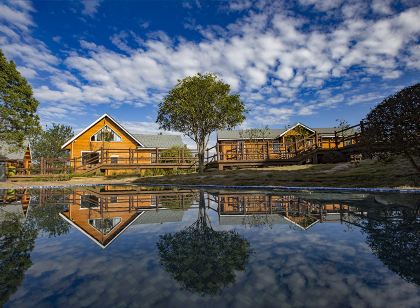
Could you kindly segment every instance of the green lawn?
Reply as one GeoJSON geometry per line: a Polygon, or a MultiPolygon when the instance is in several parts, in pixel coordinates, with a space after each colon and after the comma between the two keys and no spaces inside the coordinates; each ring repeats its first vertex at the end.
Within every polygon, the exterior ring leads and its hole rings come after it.
{"type": "Polygon", "coordinates": [[[355,166],[350,163],[309,165],[242,169],[237,170],[211,171],[206,172],[202,175],[197,174],[177,175],[172,175],[156,177],[143,177],[134,181],[137,183],[150,183],[197,184],[240,185],[270,185],[293,186],[313,186],[346,187],[420,187],[420,175],[410,164],[406,159],[396,159],[388,163],[371,160],[363,160],[359,166],[355,166]]]}

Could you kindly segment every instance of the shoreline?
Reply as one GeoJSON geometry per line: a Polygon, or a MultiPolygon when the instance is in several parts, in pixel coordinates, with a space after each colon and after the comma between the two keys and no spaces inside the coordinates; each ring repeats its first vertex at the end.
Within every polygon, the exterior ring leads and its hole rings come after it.
{"type": "Polygon", "coordinates": [[[31,189],[54,188],[65,188],[82,187],[103,186],[111,185],[132,186],[163,187],[175,187],[199,189],[214,189],[237,190],[248,190],[271,191],[304,191],[347,192],[365,192],[388,193],[420,194],[420,188],[415,187],[411,188],[400,187],[340,187],[318,186],[295,186],[273,185],[229,185],[207,184],[182,184],[160,183],[145,183],[121,181],[112,181],[105,183],[65,183],[56,185],[36,183],[37,184],[22,185],[22,184],[9,187],[3,187],[0,182],[0,190],[13,189],[31,189]]]}

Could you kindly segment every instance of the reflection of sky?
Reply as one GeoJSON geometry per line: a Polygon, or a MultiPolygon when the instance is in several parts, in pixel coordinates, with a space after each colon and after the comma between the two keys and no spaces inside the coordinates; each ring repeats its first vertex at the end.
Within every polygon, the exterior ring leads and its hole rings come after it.
{"type": "Polygon", "coordinates": [[[57,238],[39,237],[31,256],[33,265],[26,273],[22,284],[7,304],[14,307],[57,306],[141,306],[183,307],[189,305],[242,307],[247,306],[301,306],[318,307],[322,306],[385,307],[418,307],[420,302],[420,287],[406,282],[386,267],[372,254],[363,234],[355,227],[334,223],[317,224],[305,231],[293,229],[289,224],[274,224],[269,228],[250,228],[242,225],[230,226],[218,226],[217,213],[208,210],[215,230],[236,230],[248,240],[253,251],[245,271],[237,274],[235,283],[224,289],[220,295],[202,297],[182,289],[161,266],[156,245],[161,234],[178,231],[194,222],[199,211],[194,208],[184,213],[183,222],[145,225],[134,224],[122,234],[106,249],[102,249],[76,229],[72,229],[68,234],[57,238]]]}

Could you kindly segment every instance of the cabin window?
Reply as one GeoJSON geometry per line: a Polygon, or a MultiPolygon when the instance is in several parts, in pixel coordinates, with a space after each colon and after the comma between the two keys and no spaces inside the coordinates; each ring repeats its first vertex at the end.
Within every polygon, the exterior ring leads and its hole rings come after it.
{"type": "Polygon", "coordinates": [[[103,128],[91,137],[91,141],[98,141],[115,142],[119,142],[122,140],[120,136],[113,130],[109,127],[108,126],[104,126],[103,128]]]}
{"type": "Polygon", "coordinates": [[[110,196],[110,203],[118,203],[118,196],[114,195],[116,196],[110,196]]]}
{"type": "Polygon", "coordinates": [[[118,164],[118,156],[112,156],[111,159],[111,164],[118,164]]]}
{"type": "Polygon", "coordinates": [[[280,144],[278,143],[273,143],[272,145],[272,149],[273,153],[280,153],[280,144]]]}
{"type": "Polygon", "coordinates": [[[80,208],[86,208],[84,209],[98,207],[99,201],[98,197],[93,195],[82,195],[81,197],[81,201],[80,208]]]}
{"type": "Polygon", "coordinates": [[[121,221],[121,218],[117,217],[113,218],[106,218],[100,219],[102,218],[94,219],[89,219],[89,224],[93,226],[93,227],[104,235],[108,234],[111,230],[115,228],[121,221]]]}

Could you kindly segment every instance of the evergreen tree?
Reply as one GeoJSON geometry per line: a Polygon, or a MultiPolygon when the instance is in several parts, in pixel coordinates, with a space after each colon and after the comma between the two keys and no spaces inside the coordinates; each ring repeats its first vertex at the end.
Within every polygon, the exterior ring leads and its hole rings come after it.
{"type": "Polygon", "coordinates": [[[32,88],[25,78],[19,73],[14,62],[6,59],[2,51],[0,49],[0,141],[3,141],[12,147],[20,147],[29,133],[39,129],[39,118],[36,114],[37,108],[39,104],[33,95],[32,88]]]}

